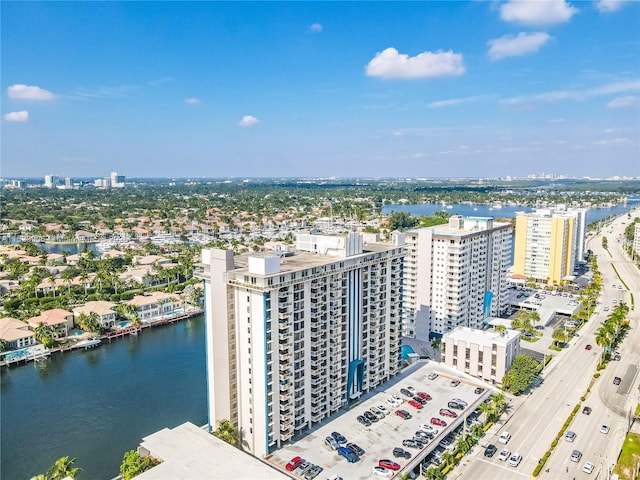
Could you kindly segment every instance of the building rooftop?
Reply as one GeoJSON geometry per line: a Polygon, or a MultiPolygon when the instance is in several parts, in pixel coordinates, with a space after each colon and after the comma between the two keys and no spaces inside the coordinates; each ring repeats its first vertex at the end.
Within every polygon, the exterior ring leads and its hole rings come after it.
{"type": "Polygon", "coordinates": [[[290,477],[258,459],[228,444],[191,423],[187,422],[172,429],[166,428],[143,438],[139,448],[139,453],[146,452],[163,462],[137,476],[137,480],[206,480],[219,478],[241,480],[269,480],[290,479],[290,477]]]}
{"type": "Polygon", "coordinates": [[[497,332],[494,330],[483,330],[460,326],[443,335],[446,337],[450,337],[470,343],[495,344],[506,344],[520,335],[519,331],[509,329],[503,332],[497,332]]]}

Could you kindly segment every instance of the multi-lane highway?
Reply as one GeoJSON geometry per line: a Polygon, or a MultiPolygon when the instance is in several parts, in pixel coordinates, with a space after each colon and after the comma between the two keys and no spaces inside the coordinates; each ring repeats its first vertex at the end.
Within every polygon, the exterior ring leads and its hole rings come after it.
{"type": "Polygon", "coordinates": [[[623,299],[631,307],[630,292],[635,292],[635,301],[640,302],[640,276],[636,267],[626,258],[618,238],[630,220],[624,215],[605,228],[601,234],[590,239],[589,246],[598,257],[598,265],[603,277],[603,288],[596,313],[571,342],[571,346],[558,354],[544,373],[544,382],[529,395],[513,398],[511,415],[501,424],[490,430],[480,443],[481,447],[492,443],[498,446],[498,452],[503,448],[520,453],[524,458],[516,468],[498,459],[497,454],[490,458],[483,456],[483,448],[476,448],[473,456],[465,461],[453,471],[453,478],[467,479],[488,478],[497,480],[530,477],[540,458],[548,449],[576,405],[582,404],[569,428],[576,435],[572,443],[561,438],[538,478],[545,480],[570,479],[607,478],[608,465],[615,461],[629,427],[629,413],[638,401],[638,366],[640,362],[640,352],[634,351],[634,346],[640,344],[639,307],[629,312],[631,327],[629,334],[620,347],[621,359],[610,363],[597,380],[592,377],[603,349],[595,344],[595,332],[614,306],[613,299],[623,299]],[[497,442],[500,432],[511,432],[511,439],[506,446],[497,442]],[[592,462],[595,466],[590,474],[583,471],[585,462],[592,462]],[[576,462],[570,459],[573,449],[581,452],[580,460],[576,462]],[[602,248],[602,235],[608,238],[609,252],[602,248]],[[592,408],[589,415],[581,413],[583,405],[592,408]],[[620,385],[613,385],[615,376],[622,378],[620,385]],[[609,426],[608,433],[599,432],[602,425],[609,426]],[[623,279],[629,289],[619,289],[623,279]],[[621,279],[616,274],[612,266],[616,267],[621,279]],[[587,344],[592,346],[591,350],[584,349],[587,344]],[[610,311],[604,311],[604,306],[608,306],[610,311]]]}

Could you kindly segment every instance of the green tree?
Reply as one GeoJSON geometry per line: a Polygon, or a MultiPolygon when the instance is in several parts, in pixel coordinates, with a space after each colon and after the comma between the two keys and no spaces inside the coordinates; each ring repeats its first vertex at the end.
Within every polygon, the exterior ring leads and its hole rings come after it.
{"type": "Polygon", "coordinates": [[[9,342],[7,340],[3,339],[0,338],[0,352],[7,350],[9,346],[9,342]]]}
{"type": "Polygon", "coordinates": [[[516,395],[520,394],[526,390],[537,375],[538,363],[532,358],[526,355],[517,355],[514,359],[510,368],[503,378],[502,382],[504,387],[516,395]]]}
{"type": "Polygon", "coordinates": [[[557,327],[559,328],[555,328],[552,332],[552,338],[559,347],[560,343],[564,344],[567,340],[568,336],[566,332],[562,327],[557,327]]]}
{"type": "Polygon", "coordinates": [[[415,227],[418,223],[418,219],[414,217],[409,213],[405,212],[393,212],[389,218],[389,231],[399,230],[401,231],[410,228],[415,227]]]}
{"type": "MultiPolygon", "coordinates": [[[[55,333],[54,329],[50,326],[43,322],[40,322],[34,330],[34,335],[35,339],[39,342],[46,348],[52,347],[55,343],[55,333]]],[[[62,458],[67,458],[66,456],[62,458]]]]}
{"type": "Polygon", "coordinates": [[[223,419],[218,424],[217,429],[213,432],[213,435],[228,443],[232,445],[236,445],[240,439],[238,430],[235,427],[229,420],[223,419]]]}
{"type": "Polygon", "coordinates": [[[47,472],[47,478],[50,480],[61,480],[67,477],[74,479],[78,473],[81,469],[77,467],[73,467],[76,460],[75,459],[71,459],[67,456],[65,456],[60,458],[51,466],[47,472]]]}
{"type": "Polygon", "coordinates": [[[150,456],[142,457],[134,450],[130,450],[125,453],[120,468],[120,474],[124,480],[130,480],[138,475],[160,463],[158,460],[150,456]]]}

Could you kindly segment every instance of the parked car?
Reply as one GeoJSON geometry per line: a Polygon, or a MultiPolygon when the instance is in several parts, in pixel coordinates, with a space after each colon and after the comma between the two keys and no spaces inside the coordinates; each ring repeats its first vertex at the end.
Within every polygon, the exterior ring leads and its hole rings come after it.
{"type": "Polygon", "coordinates": [[[385,416],[390,414],[390,411],[383,405],[379,405],[378,404],[377,409],[381,411],[385,416]]]}
{"type": "Polygon", "coordinates": [[[620,385],[621,381],[621,378],[616,376],[615,378],[614,376],[613,384],[616,385],[620,385]]]}
{"type": "Polygon", "coordinates": [[[347,447],[341,447],[343,446],[339,447],[338,446],[337,453],[340,455],[344,458],[350,463],[354,463],[358,461],[359,461],[359,457],[354,451],[347,447]]]}
{"type": "Polygon", "coordinates": [[[407,459],[412,457],[412,453],[399,447],[395,447],[393,450],[393,454],[395,458],[403,458],[407,459]]]}
{"type": "Polygon", "coordinates": [[[338,432],[335,431],[331,433],[331,435],[336,441],[339,445],[344,445],[347,443],[347,439],[341,434],[338,432]]]}
{"type": "Polygon", "coordinates": [[[507,449],[503,449],[500,453],[498,457],[498,460],[501,461],[506,461],[510,456],[511,452],[507,449]]]}
{"type": "Polygon", "coordinates": [[[578,450],[573,450],[570,457],[570,460],[574,462],[579,462],[582,456],[582,453],[578,450]]]}
{"type": "Polygon", "coordinates": [[[412,418],[411,414],[405,410],[396,410],[395,413],[398,417],[399,416],[404,419],[407,420],[411,418],[412,418]]]}
{"type": "Polygon", "coordinates": [[[460,380],[456,379],[455,379],[450,382],[450,386],[455,387],[456,387],[460,384],[460,380]]]}
{"type": "Polygon", "coordinates": [[[379,466],[374,466],[372,470],[372,473],[377,476],[386,477],[390,477],[394,474],[392,470],[379,466]]]}
{"type": "Polygon", "coordinates": [[[424,445],[420,442],[413,439],[404,439],[402,443],[404,447],[419,449],[423,448],[424,445]]]}
{"type": "Polygon", "coordinates": [[[434,435],[430,432],[426,432],[422,430],[417,430],[414,435],[414,438],[418,438],[422,439],[425,443],[429,440],[433,439],[434,435]]]}
{"type": "Polygon", "coordinates": [[[392,396],[387,399],[387,403],[393,407],[397,407],[401,405],[403,403],[401,399],[397,399],[392,396]]]}
{"type": "Polygon", "coordinates": [[[453,418],[455,418],[459,415],[451,410],[442,408],[442,409],[439,410],[439,414],[445,416],[453,418]]]}
{"type": "Polygon", "coordinates": [[[600,433],[604,434],[608,434],[609,430],[610,429],[608,425],[603,425],[605,424],[601,425],[600,430],[599,428],[600,433]]]}
{"type": "Polygon", "coordinates": [[[586,474],[591,474],[595,466],[594,464],[590,462],[586,462],[583,466],[583,472],[588,473],[586,474]]]}
{"type": "Polygon", "coordinates": [[[424,406],[426,403],[427,405],[427,400],[424,399],[417,395],[413,397],[413,400],[419,403],[424,406]]]}
{"type": "Polygon", "coordinates": [[[417,391],[416,390],[413,386],[406,386],[405,389],[409,391],[412,394],[410,395],[415,395],[417,391]]]}
{"type": "Polygon", "coordinates": [[[450,408],[461,410],[462,410],[466,407],[464,405],[454,401],[449,401],[447,405],[450,408]]]}
{"type": "Polygon", "coordinates": [[[331,436],[327,436],[324,441],[324,445],[327,449],[332,451],[337,449],[339,446],[337,441],[331,436]]]}
{"type": "Polygon", "coordinates": [[[511,438],[511,434],[505,431],[500,436],[498,440],[498,442],[503,444],[507,444],[511,438]]]}
{"type": "Polygon", "coordinates": [[[378,461],[378,466],[389,469],[390,470],[396,471],[400,469],[400,465],[397,463],[391,460],[386,459],[382,459],[378,461]]]}
{"type": "Polygon", "coordinates": [[[458,403],[464,406],[464,407],[468,406],[468,403],[466,401],[459,398],[453,398],[451,401],[458,403]]]}
{"type": "Polygon", "coordinates": [[[484,455],[486,457],[492,458],[491,457],[497,452],[497,448],[494,444],[490,444],[485,448],[484,455]]]}
{"type": "Polygon", "coordinates": [[[422,424],[420,425],[419,425],[418,429],[427,432],[434,434],[432,435],[437,435],[438,431],[438,430],[431,425],[427,424],[422,424]]]}
{"type": "Polygon", "coordinates": [[[380,410],[376,407],[374,406],[369,409],[369,411],[375,415],[378,419],[380,419],[384,418],[385,414],[380,410]]]}
{"type": "Polygon", "coordinates": [[[304,474],[304,476],[305,480],[312,480],[320,474],[323,470],[322,466],[316,465],[312,465],[304,474]]]}
{"type": "Polygon", "coordinates": [[[417,401],[412,399],[413,400],[409,400],[408,403],[410,405],[417,409],[422,409],[423,407],[423,405],[418,402],[417,401]]]}
{"type": "Polygon", "coordinates": [[[574,442],[574,441],[576,437],[576,433],[572,431],[567,431],[565,435],[565,440],[568,442],[574,442]]]}
{"type": "Polygon", "coordinates": [[[428,393],[424,392],[417,392],[416,395],[417,396],[427,401],[429,401],[433,398],[428,393]]]}
{"type": "Polygon", "coordinates": [[[367,410],[363,414],[369,421],[373,423],[378,422],[378,420],[379,420],[377,416],[371,412],[367,410]]]}
{"type": "Polygon", "coordinates": [[[434,425],[441,426],[445,426],[448,424],[443,420],[441,419],[436,417],[432,417],[430,420],[430,423],[434,425]]]}
{"type": "Polygon", "coordinates": [[[475,394],[480,394],[484,392],[484,388],[480,387],[476,387],[474,391],[475,394]]]}
{"type": "Polygon", "coordinates": [[[513,467],[517,467],[521,461],[522,459],[522,455],[518,453],[513,453],[509,459],[509,465],[513,467]]]}
{"type": "Polygon", "coordinates": [[[591,407],[586,406],[584,407],[583,408],[582,413],[586,415],[590,415],[591,411],[592,411],[591,407]]]}
{"type": "Polygon", "coordinates": [[[408,397],[413,398],[413,393],[407,389],[406,388],[402,388],[400,391],[400,393],[408,397]]]}
{"type": "Polygon", "coordinates": [[[351,449],[354,453],[360,457],[364,455],[365,453],[364,449],[361,448],[361,447],[354,443],[347,443],[347,445],[346,446],[351,449]]]}
{"type": "Polygon", "coordinates": [[[304,461],[293,471],[297,474],[301,475],[309,469],[309,468],[314,465],[308,462],[304,461]]]}
{"type": "Polygon", "coordinates": [[[299,456],[296,456],[291,459],[286,465],[286,470],[291,471],[295,470],[298,466],[304,462],[304,459],[299,456]]]}
{"type": "Polygon", "coordinates": [[[357,421],[361,423],[362,425],[366,426],[370,426],[371,424],[371,423],[367,418],[362,415],[358,415],[360,416],[357,416],[357,421]]]}
{"type": "Polygon", "coordinates": [[[427,378],[430,380],[435,380],[438,376],[438,374],[434,372],[432,372],[428,374],[427,378]]]}
{"type": "Polygon", "coordinates": [[[585,350],[590,350],[592,349],[592,345],[588,344],[586,345],[585,346],[585,350]]]}

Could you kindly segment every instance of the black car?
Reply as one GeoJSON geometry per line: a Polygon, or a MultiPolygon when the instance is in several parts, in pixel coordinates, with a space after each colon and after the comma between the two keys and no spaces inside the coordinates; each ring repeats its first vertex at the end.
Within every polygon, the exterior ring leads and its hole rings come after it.
{"type": "Polygon", "coordinates": [[[352,443],[347,443],[347,445],[346,446],[352,450],[356,455],[360,457],[365,454],[365,451],[360,447],[356,444],[352,443]]]}
{"type": "Polygon", "coordinates": [[[365,426],[369,426],[371,425],[371,421],[369,420],[364,416],[363,415],[359,415],[357,418],[358,422],[365,426]]]}
{"type": "Polygon", "coordinates": [[[586,415],[590,415],[591,411],[592,411],[591,407],[585,406],[582,411],[582,413],[586,415]]]}
{"type": "Polygon", "coordinates": [[[379,419],[378,418],[376,415],[369,411],[365,411],[364,414],[365,418],[369,420],[369,421],[373,423],[378,422],[379,419]]]}
{"type": "Polygon", "coordinates": [[[414,437],[418,437],[426,439],[427,441],[431,439],[433,439],[434,436],[433,433],[429,432],[425,432],[425,431],[420,430],[415,432],[414,437]]]}
{"type": "Polygon", "coordinates": [[[347,440],[346,439],[343,435],[338,432],[332,432],[331,435],[336,441],[339,445],[343,445],[346,444],[347,440]]]}
{"type": "Polygon", "coordinates": [[[484,455],[486,457],[491,457],[496,453],[497,449],[497,448],[494,444],[490,444],[485,448],[484,455]]]}
{"type": "Polygon", "coordinates": [[[482,394],[480,393],[484,392],[484,388],[480,387],[476,387],[478,388],[475,388],[474,393],[477,394],[482,394]]]}
{"type": "Polygon", "coordinates": [[[399,392],[408,397],[413,398],[413,394],[408,390],[404,388],[402,388],[399,392]]]}
{"type": "Polygon", "coordinates": [[[460,410],[464,410],[464,405],[454,401],[449,401],[448,403],[448,407],[451,408],[460,410]]]}
{"type": "Polygon", "coordinates": [[[616,385],[620,385],[621,381],[621,378],[619,377],[614,377],[613,384],[616,385]]]}
{"type": "Polygon", "coordinates": [[[393,454],[395,458],[399,458],[401,457],[406,459],[411,458],[411,454],[409,451],[402,449],[404,448],[395,447],[393,450],[393,454]]]}
{"type": "Polygon", "coordinates": [[[414,396],[416,397],[413,397],[413,400],[421,404],[422,405],[426,405],[427,401],[424,399],[418,396],[414,396]]]}

